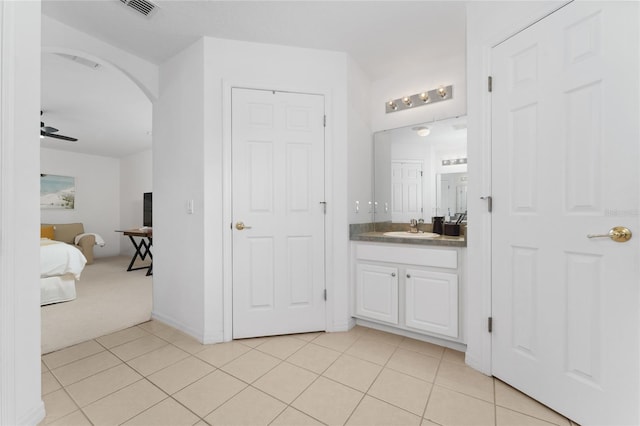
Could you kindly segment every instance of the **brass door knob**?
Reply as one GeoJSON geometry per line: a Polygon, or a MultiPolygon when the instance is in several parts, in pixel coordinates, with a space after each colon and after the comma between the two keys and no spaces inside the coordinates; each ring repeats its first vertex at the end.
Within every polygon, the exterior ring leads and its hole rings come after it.
{"type": "Polygon", "coordinates": [[[251,229],[251,226],[248,226],[244,224],[244,223],[240,221],[235,224],[236,229],[238,230],[251,229]]]}
{"type": "Polygon", "coordinates": [[[612,227],[607,234],[588,234],[586,238],[602,238],[607,237],[616,242],[626,242],[630,240],[632,236],[632,232],[628,228],[620,226],[612,227]]]}

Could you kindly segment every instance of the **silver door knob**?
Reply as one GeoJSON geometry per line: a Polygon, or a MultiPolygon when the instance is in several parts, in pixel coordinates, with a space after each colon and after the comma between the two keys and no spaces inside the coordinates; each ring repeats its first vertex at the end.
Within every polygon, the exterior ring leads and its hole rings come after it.
{"type": "Polygon", "coordinates": [[[393,277],[397,276],[396,275],[395,271],[394,273],[391,273],[392,278],[393,277]]]}
{"type": "Polygon", "coordinates": [[[632,232],[628,228],[620,226],[612,227],[607,234],[588,234],[586,238],[604,238],[606,237],[611,239],[616,242],[626,242],[630,240],[632,236],[632,232]]]}
{"type": "Polygon", "coordinates": [[[238,230],[251,229],[251,226],[248,226],[244,224],[244,223],[240,221],[235,224],[236,229],[238,230]]]}

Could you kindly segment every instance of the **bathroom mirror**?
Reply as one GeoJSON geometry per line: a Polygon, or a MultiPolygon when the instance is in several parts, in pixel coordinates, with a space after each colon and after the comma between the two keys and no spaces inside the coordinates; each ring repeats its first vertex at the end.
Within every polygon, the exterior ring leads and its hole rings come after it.
{"type": "Polygon", "coordinates": [[[374,199],[372,207],[375,222],[394,222],[405,223],[413,219],[422,219],[428,224],[433,216],[450,216],[454,218],[466,211],[467,177],[467,142],[466,117],[462,116],[378,132],[374,134],[374,199]]]}

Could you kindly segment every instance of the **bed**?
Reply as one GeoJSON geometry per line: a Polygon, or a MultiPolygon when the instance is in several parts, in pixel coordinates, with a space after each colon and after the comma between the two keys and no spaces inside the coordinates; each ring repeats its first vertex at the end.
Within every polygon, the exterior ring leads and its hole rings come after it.
{"type": "Polygon", "coordinates": [[[41,305],[63,302],[76,299],[76,280],[79,279],[82,271],[87,262],[87,260],[80,250],[68,244],[42,237],[40,245],[41,246],[40,263],[41,289],[41,305]]]}

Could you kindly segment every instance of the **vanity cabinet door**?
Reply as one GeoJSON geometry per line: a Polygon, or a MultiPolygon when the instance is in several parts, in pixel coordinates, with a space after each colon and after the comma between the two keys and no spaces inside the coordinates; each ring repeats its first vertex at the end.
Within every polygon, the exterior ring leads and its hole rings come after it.
{"type": "Polygon", "coordinates": [[[356,271],[356,316],[383,321],[392,324],[398,324],[398,268],[394,267],[375,265],[363,263],[358,263],[356,271]]]}
{"type": "Polygon", "coordinates": [[[458,274],[412,269],[406,269],[406,284],[405,309],[406,315],[405,322],[408,327],[452,337],[458,337],[458,274]]]}

